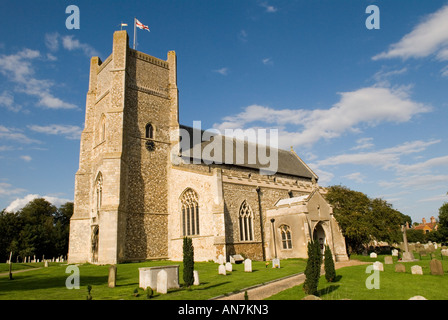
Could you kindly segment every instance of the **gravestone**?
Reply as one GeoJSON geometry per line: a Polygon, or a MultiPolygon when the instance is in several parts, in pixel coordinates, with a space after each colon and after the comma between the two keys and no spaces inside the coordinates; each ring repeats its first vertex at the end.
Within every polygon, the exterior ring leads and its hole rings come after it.
{"type": "Polygon", "coordinates": [[[235,260],[233,256],[229,256],[231,257],[229,259],[231,264],[235,264],[235,260]]]}
{"type": "Polygon", "coordinates": [[[392,256],[385,256],[384,259],[384,263],[387,264],[393,264],[393,260],[392,256]]]}
{"type": "Polygon", "coordinates": [[[444,256],[448,256],[448,249],[442,249],[441,252],[442,255],[444,256]]]}
{"type": "Polygon", "coordinates": [[[233,255],[234,260],[236,264],[242,263],[244,262],[244,258],[241,255],[237,254],[238,255],[233,255]]]}
{"type": "Polygon", "coordinates": [[[421,296],[414,296],[408,299],[409,300],[427,300],[425,297],[421,296]]]}
{"type": "Polygon", "coordinates": [[[230,262],[226,262],[225,267],[226,271],[232,272],[232,264],[230,262]]]}
{"type": "Polygon", "coordinates": [[[173,265],[169,266],[160,266],[139,268],[139,287],[145,290],[147,287],[156,288],[157,286],[157,276],[160,271],[164,269],[167,274],[168,280],[168,285],[167,289],[175,288],[179,288],[179,265],[173,265]]]}
{"type": "Polygon", "coordinates": [[[44,267],[48,267],[48,262],[49,261],[45,260],[44,267]]]}
{"type": "Polygon", "coordinates": [[[442,265],[441,261],[440,261],[436,259],[432,259],[430,262],[430,271],[432,275],[442,275],[444,274],[442,265]]]}
{"type": "Polygon", "coordinates": [[[272,258],[272,268],[280,268],[280,260],[278,258],[274,258],[273,260],[272,258]]]}
{"type": "Polygon", "coordinates": [[[194,270],[193,272],[194,280],[193,285],[198,285],[200,284],[199,275],[197,270],[194,270]]]}
{"type": "Polygon", "coordinates": [[[252,272],[252,261],[250,259],[246,259],[244,262],[244,271],[247,272],[252,272]]]}
{"type": "Polygon", "coordinates": [[[420,256],[427,256],[427,252],[424,250],[423,250],[419,252],[420,256]]]}
{"type": "Polygon", "coordinates": [[[384,271],[383,263],[382,263],[378,261],[377,261],[373,263],[373,270],[384,271]]]}
{"type": "Polygon", "coordinates": [[[221,253],[218,257],[218,263],[220,264],[224,264],[225,262],[225,258],[221,253]]]}
{"type": "Polygon", "coordinates": [[[226,267],[222,264],[220,264],[218,268],[218,273],[221,275],[226,275],[226,267]]]}
{"type": "Polygon", "coordinates": [[[168,289],[168,275],[166,271],[162,269],[157,274],[157,292],[161,293],[162,294],[166,294],[168,289]]]}
{"type": "Polygon", "coordinates": [[[370,258],[377,258],[377,254],[375,252],[371,252],[373,253],[370,253],[370,258]]]}
{"type": "Polygon", "coordinates": [[[395,265],[395,272],[401,272],[405,273],[406,271],[405,265],[403,264],[398,263],[398,264],[395,265]]]}
{"type": "Polygon", "coordinates": [[[392,256],[397,256],[398,258],[398,250],[397,249],[393,249],[392,252],[392,256]]]}
{"type": "Polygon", "coordinates": [[[411,267],[411,273],[414,274],[419,275],[423,275],[422,267],[418,265],[415,265],[411,267]]]}
{"type": "Polygon", "coordinates": [[[108,287],[111,288],[115,288],[116,284],[117,269],[116,265],[110,265],[109,268],[108,283],[108,287]]]}

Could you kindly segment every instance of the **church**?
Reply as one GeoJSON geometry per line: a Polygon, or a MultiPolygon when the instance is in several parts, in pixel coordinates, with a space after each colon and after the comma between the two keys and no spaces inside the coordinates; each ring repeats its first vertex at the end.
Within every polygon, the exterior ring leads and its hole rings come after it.
{"type": "Polygon", "coordinates": [[[112,54],[103,61],[96,57],[91,58],[90,65],[89,86],[86,99],[85,124],[81,136],[79,166],[75,179],[74,212],[70,222],[68,262],[76,263],[114,264],[124,262],[164,259],[179,261],[183,259],[182,246],[184,237],[192,237],[195,261],[216,261],[221,254],[227,259],[235,253],[254,260],[264,260],[307,257],[307,244],[310,239],[317,239],[322,245],[329,245],[337,262],[347,260],[345,240],[325,198],[325,189],[318,185],[318,177],[295,152],[251,143],[234,138],[210,134],[207,140],[193,138],[206,136],[206,131],[179,123],[179,93],[177,85],[177,60],[175,51],[169,51],[166,61],[129,48],[129,38],[126,31],[116,31],[113,36],[112,54]],[[262,150],[275,164],[275,168],[260,160],[250,161],[251,155],[262,150]]]}

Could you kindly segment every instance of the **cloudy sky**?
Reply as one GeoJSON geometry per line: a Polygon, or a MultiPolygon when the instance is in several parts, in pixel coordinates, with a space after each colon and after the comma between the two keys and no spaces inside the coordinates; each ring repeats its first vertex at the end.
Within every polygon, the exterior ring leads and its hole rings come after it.
{"type": "Polygon", "coordinates": [[[280,147],[294,149],[320,177],[319,183],[324,186],[340,184],[365,193],[370,197],[381,197],[415,221],[437,215],[438,209],[448,197],[448,1],[390,1],[346,0],[342,1],[276,0],[108,1],[17,1],[3,0],[0,16],[0,207],[15,211],[35,197],[41,196],[58,205],[73,199],[75,174],[78,167],[80,134],[83,128],[90,56],[98,56],[104,60],[111,52],[113,32],[124,22],[132,43],[134,16],[150,27],[150,32],[138,30],[138,50],[166,60],[168,50],[175,50],[178,57],[178,78],[181,123],[192,126],[193,121],[201,120],[203,129],[250,128],[278,128],[280,147]],[[67,7],[76,3],[80,12],[80,29],[66,29],[67,7]],[[368,5],[376,5],[379,11],[379,30],[365,27],[372,11],[365,12],[368,5]]]}

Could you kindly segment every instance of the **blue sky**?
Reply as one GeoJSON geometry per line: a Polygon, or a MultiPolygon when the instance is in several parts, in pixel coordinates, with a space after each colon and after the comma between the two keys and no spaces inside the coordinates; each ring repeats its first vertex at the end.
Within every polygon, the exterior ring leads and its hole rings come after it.
{"type": "Polygon", "coordinates": [[[0,207],[16,210],[33,197],[43,196],[57,205],[73,199],[75,174],[78,168],[80,132],[83,128],[90,56],[97,55],[104,60],[111,52],[113,32],[124,22],[132,44],[134,15],[152,31],[138,30],[138,50],[166,60],[168,50],[175,50],[178,58],[178,79],[181,124],[192,125],[195,120],[202,120],[202,128],[274,128],[279,130],[281,148],[293,148],[320,177],[319,183],[324,186],[340,184],[365,193],[370,197],[381,197],[415,221],[437,215],[438,209],[448,198],[448,10],[448,1],[381,1],[353,0],[335,1],[275,0],[109,1],[5,1],[1,3],[0,20],[0,207]],[[80,11],[80,29],[66,29],[66,10],[68,5],[77,5],[80,11]],[[373,4],[380,9],[380,29],[366,29],[366,8],[373,4]]]}

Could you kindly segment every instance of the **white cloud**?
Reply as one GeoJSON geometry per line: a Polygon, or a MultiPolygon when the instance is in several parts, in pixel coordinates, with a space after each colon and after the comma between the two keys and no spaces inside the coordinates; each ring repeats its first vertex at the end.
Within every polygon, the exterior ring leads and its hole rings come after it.
{"type": "Polygon", "coordinates": [[[9,196],[21,193],[27,190],[20,188],[13,188],[11,184],[3,182],[0,182],[0,196],[9,196]]]}
{"type": "Polygon", "coordinates": [[[34,75],[35,71],[32,65],[33,60],[40,57],[39,51],[29,49],[25,49],[15,54],[7,55],[0,55],[0,72],[14,83],[19,85],[16,90],[18,92],[22,92],[28,95],[34,96],[38,98],[38,105],[46,108],[55,109],[76,109],[77,106],[63,101],[52,94],[50,90],[53,85],[52,81],[43,79],[37,79],[34,75]]]}
{"type": "Polygon", "coordinates": [[[11,111],[17,112],[21,110],[21,106],[15,104],[13,95],[8,91],[4,90],[0,95],[0,106],[2,106],[11,111]]]}
{"type": "Polygon", "coordinates": [[[266,59],[262,59],[262,63],[265,65],[273,65],[273,62],[271,58],[264,58],[266,59]]]}
{"type": "Polygon", "coordinates": [[[420,199],[419,198],[418,202],[437,202],[448,201],[448,197],[447,194],[440,194],[442,195],[438,195],[431,197],[420,199]]]}
{"type": "Polygon", "coordinates": [[[67,202],[70,202],[74,200],[65,199],[51,196],[41,196],[37,194],[28,194],[22,198],[18,198],[11,202],[8,207],[6,207],[5,211],[10,212],[16,212],[20,210],[24,207],[31,201],[38,198],[43,198],[47,201],[58,207],[67,202]]]}
{"type": "Polygon", "coordinates": [[[32,159],[32,157],[27,155],[22,155],[24,156],[20,156],[21,159],[27,162],[30,162],[32,159]]]}
{"type": "Polygon", "coordinates": [[[247,31],[243,29],[244,30],[241,30],[238,34],[238,39],[243,42],[247,42],[248,40],[248,35],[247,31]]]}
{"type": "Polygon", "coordinates": [[[0,125],[0,139],[11,140],[26,144],[37,143],[41,143],[40,141],[33,139],[30,138],[23,134],[21,130],[13,128],[8,128],[2,125],[0,125]]]}
{"type": "Polygon", "coordinates": [[[228,74],[228,69],[227,67],[223,67],[223,68],[215,70],[212,70],[215,72],[225,76],[226,75],[228,74]]]}
{"type": "Polygon", "coordinates": [[[389,58],[400,58],[404,59],[413,58],[419,58],[426,57],[432,54],[438,54],[438,58],[445,61],[447,57],[445,54],[448,47],[448,4],[434,13],[427,16],[422,22],[415,26],[411,32],[407,34],[398,42],[391,45],[388,50],[377,55],[372,58],[374,60],[389,58]]]}
{"type": "Polygon", "coordinates": [[[341,177],[346,178],[352,180],[356,182],[360,183],[364,182],[365,176],[363,175],[359,172],[357,172],[349,174],[341,177]]]}
{"type": "Polygon", "coordinates": [[[28,126],[28,128],[36,132],[53,135],[63,135],[68,139],[75,140],[80,138],[82,130],[82,128],[78,126],[68,125],[64,125],[52,124],[54,125],[42,126],[36,125],[32,125],[28,126]]]}
{"type": "Polygon", "coordinates": [[[358,144],[354,147],[350,149],[353,150],[367,149],[371,148],[375,145],[372,143],[373,139],[374,138],[361,138],[356,141],[357,143],[358,144]]]}
{"type": "Polygon", "coordinates": [[[387,88],[373,86],[350,92],[339,92],[341,99],[329,109],[316,109],[312,110],[300,109],[278,109],[257,105],[250,105],[242,112],[236,115],[223,118],[223,123],[214,123],[214,128],[223,131],[227,128],[243,128],[255,122],[262,122],[268,125],[272,124],[281,129],[286,125],[300,126],[296,132],[281,131],[279,145],[284,148],[291,145],[298,146],[309,146],[322,139],[330,139],[338,137],[347,132],[360,132],[359,126],[364,125],[373,127],[382,122],[392,122],[399,123],[409,121],[415,115],[430,111],[431,107],[422,103],[416,102],[409,98],[409,87],[387,88]]]}
{"type": "Polygon", "coordinates": [[[274,13],[277,12],[278,9],[275,7],[271,5],[270,5],[265,1],[263,2],[261,2],[260,5],[261,7],[265,8],[266,12],[270,13],[274,13]]]}
{"type": "Polygon", "coordinates": [[[69,35],[63,36],[56,32],[52,33],[47,33],[45,36],[45,44],[48,49],[53,52],[57,52],[61,44],[63,48],[69,51],[80,50],[87,56],[90,57],[95,56],[99,56],[99,54],[93,47],[88,44],[80,42],[79,40],[74,37],[74,35],[69,35]]]}

